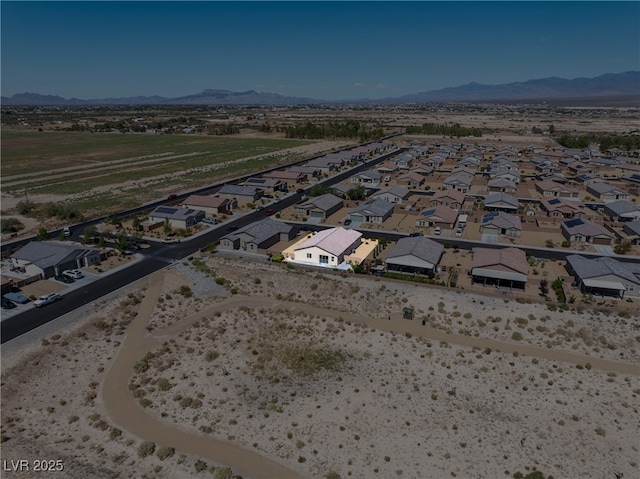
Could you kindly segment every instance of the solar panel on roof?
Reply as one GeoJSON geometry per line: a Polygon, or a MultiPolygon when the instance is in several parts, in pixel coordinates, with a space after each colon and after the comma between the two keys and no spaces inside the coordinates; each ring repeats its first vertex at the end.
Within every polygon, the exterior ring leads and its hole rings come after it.
{"type": "Polygon", "coordinates": [[[552,205],[554,205],[560,203],[560,200],[556,198],[552,199],[547,202],[552,205]]]}
{"type": "Polygon", "coordinates": [[[584,224],[583,220],[578,218],[579,219],[573,219],[566,222],[565,223],[566,227],[571,228],[584,224]]]}
{"type": "Polygon", "coordinates": [[[257,178],[252,178],[248,180],[249,182],[254,183],[262,184],[265,183],[266,180],[265,179],[257,178]]]}
{"type": "Polygon", "coordinates": [[[429,209],[431,210],[426,210],[421,213],[421,215],[425,216],[429,216],[433,214],[437,210],[433,209],[429,209]]]}
{"type": "Polygon", "coordinates": [[[499,216],[499,212],[492,212],[483,216],[482,221],[482,223],[485,223],[493,220],[495,217],[499,216]]]}

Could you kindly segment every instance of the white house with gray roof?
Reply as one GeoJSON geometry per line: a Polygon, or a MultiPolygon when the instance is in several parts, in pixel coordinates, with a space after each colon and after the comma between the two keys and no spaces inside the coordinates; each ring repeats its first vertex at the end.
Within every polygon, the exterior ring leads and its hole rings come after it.
{"type": "Polygon", "coordinates": [[[397,272],[423,275],[433,277],[437,271],[437,267],[442,257],[444,246],[441,244],[425,237],[409,237],[405,238],[401,238],[389,252],[385,261],[387,270],[397,272]]]}
{"type": "Polygon", "coordinates": [[[353,221],[359,221],[365,223],[381,223],[391,216],[394,208],[394,204],[381,199],[372,199],[374,200],[369,200],[352,209],[349,214],[349,218],[353,221]]]}
{"type": "Polygon", "coordinates": [[[252,202],[262,197],[264,193],[263,189],[253,186],[245,186],[228,184],[230,185],[225,185],[217,192],[217,196],[234,200],[241,202],[252,202]]]}
{"type": "Polygon", "coordinates": [[[24,274],[28,277],[48,278],[61,274],[64,270],[83,268],[99,262],[101,258],[100,251],[96,249],[76,246],[61,243],[49,242],[31,241],[15,252],[10,256],[12,265],[18,269],[24,269],[24,274]]]}
{"type": "Polygon", "coordinates": [[[149,215],[149,223],[156,223],[163,222],[168,220],[169,224],[173,227],[180,228],[187,228],[193,226],[205,218],[205,211],[188,208],[163,206],[159,206],[152,211],[149,215]]]}
{"type": "Polygon", "coordinates": [[[629,198],[628,193],[615,186],[605,182],[595,182],[588,185],[586,189],[588,193],[601,200],[605,202],[611,202],[619,200],[625,200],[629,198]]]}
{"type": "Polygon", "coordinates": [[[623,222],[640,220],[640,206],[628,202],[623,200],[620,200],[604,204],[603,211],[614,221],[619,221],[623,222]]]}
{"type": "Polygon", "coordinates": [[[312,197],[307,201],[297,206],[298,212],[311,218],[325,219],[342,208],[344,203],[343,199],[333,194],[328,193],[316,197],[312,197]]]}
{"type": "Polygon", "coordinates": [[[623,262],[609,257],[588,258],[575,254],[567,256],[566,268],[570,275],[574,277],[578,287],[584,294],[594,294],[622,298],[626,296],[636,298],[640,297],[640,264],[623,262]]]}
{"type": "Polygon", "coordinates": [[[398,185],[387,187],[380,190],[371,196],[375,199],[380,199],[391,203],[400,204],[408,199],[410,195],[410,190],[404,186],[398,185]]]}

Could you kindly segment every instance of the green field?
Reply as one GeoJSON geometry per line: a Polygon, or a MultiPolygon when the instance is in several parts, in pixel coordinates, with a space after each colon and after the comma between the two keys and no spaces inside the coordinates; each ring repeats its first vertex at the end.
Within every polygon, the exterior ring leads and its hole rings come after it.
{"type": "Polygon", "coordinates": [[[27,192],[32,197],[39,195],[52,195],[59,196],[86,216],[112,212],[163,197],[167,191],[176,192],[207,185],[223,179],[302,159],[302,155],[294,154],[282,150],[311,143],[307,141],[283,139],[263,139],[186,135],[146,135],[74,132],[1,131],[1,170],[3,192],[19,197],[27,192]],[[244,160],[258,155],[264,155],[258,159],[244,160]]]}

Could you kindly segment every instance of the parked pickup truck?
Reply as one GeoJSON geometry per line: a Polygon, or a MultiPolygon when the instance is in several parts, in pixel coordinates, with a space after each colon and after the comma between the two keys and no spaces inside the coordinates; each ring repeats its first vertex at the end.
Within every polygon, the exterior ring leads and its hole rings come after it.
{"type": "Polygon", "coordinates": [[[34,306],[39,308],[47,305],[56,301],[60,299],[61,297],[59,293],[51,293],[49,294],[40,296],[40,297],[33,302],[34,306]]]}

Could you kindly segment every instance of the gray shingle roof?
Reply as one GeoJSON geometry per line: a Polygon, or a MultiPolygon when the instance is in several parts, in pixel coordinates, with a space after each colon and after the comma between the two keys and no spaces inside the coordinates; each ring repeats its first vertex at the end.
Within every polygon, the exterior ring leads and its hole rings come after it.
{"type": "Polygon", "coordinates": [[[600,257],[592,259],[586,258],[580,255],[575,254],[567,256],[567,261],[580,280],[599,277],[612,274],[623,278],[640,285],[640,265],[633,263],[626,263],[607,257],[600,257]]]}
{"type": "Polygon", "coordinates": [[[267,218],[259,222],[250,224],[224,237],[232,240],[242,234],[246,234],[253,237],[253,242],[259,244],[275,235],[278,235],[283,233],[287,234],[290,233],[293,227],[280,221],[271,218],[267,218]]]}
{"type": "Polygon", "coordinates": [[[396,258],[408,255],[414,256],[420,259],[428,262],[437,266],[445,246],[426,237],[409,237],[407,238],[401,238],[390,251],[387,257],[387,260],[392,260],[396,258]]]}
{"type": "Polygon", "coordinates": [[[380,217],[388,215],[393,209],[394,205],[391,203],[381,199],[373,199],[375,200],[370,200],[362,204],[351,210],[351,213],[364,213],[370,216],[380,217]]]}
{"type": "Polygon", "coordinates": [[[519,203],[517,198],[509,194],[502,192],[499,192],[488,195],[485,199],[485,205],[491,205],[497,203],[503,202],[508,204],[517,208],[519,203]]]}
{"type": "Polygon", "coordinates": [[[323,211],[327,211],[331,209],[337,205],[342,203],[344,201],[342,199],[332,194],[328,193],[319,196],[311,198],[306,202],[298,207],[304,209],[312,207],[315,207],[323,211]]]}
{"type": "Polygon", "coordinates": [[[12,254],[11,257],[17,259],[33,263],[42,269],[55,266],[72,260],[81,256],[92,250],[69,245],[49,242],[31,241],[17,251],[12,254]]]}

